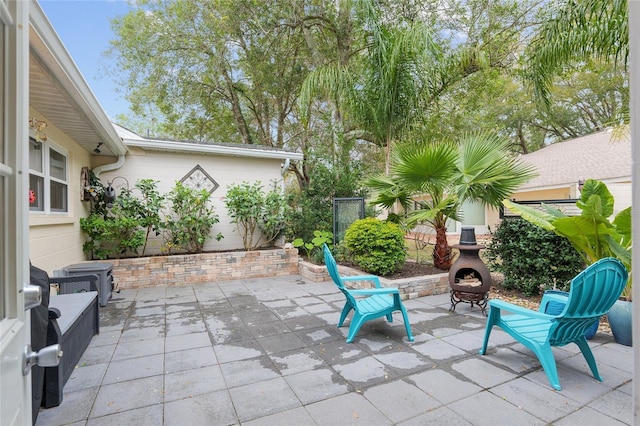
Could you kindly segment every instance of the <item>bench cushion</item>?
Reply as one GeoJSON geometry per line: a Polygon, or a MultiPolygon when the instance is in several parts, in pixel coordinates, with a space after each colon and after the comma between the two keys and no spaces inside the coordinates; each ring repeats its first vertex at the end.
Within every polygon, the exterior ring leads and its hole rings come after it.
{"type": "Polygon", "coordinates": [[[86,309],[87,307],[91,305],[98,294],[97,292],[83,292],[81,293],[76,293],[61,295],[52,294],[50,298],[49,306],[57,309],[61,312],[61,316],[57,320],[61,334],[65,334],[69,329],[78,319],[86,309]]]}

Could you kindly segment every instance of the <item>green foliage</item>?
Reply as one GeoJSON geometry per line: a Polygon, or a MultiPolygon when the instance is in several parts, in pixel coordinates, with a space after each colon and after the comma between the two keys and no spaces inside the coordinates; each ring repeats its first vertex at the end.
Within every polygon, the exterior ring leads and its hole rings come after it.
{"type": "Polygon", "coordinates": [[[526,295],[537,295],[539,291],[554,288],[567,291],[570,280],[584,268],[584,263],[580,256],[566,239],[519,218],[505,218],[492,235],[492,239],[484,253],[491,269],[504,274],[503,286],[508,289],[516,289],[521,291],[526,295]]]}
{"type": "Polygon", "coordinates": [[[289,203],[293,208],[286,229],[286,236],[288,240],[300,238],[307,242],[314,238],[314,230],[325,229],[333,229],[333,198],[363,197],[367,194],[360,184],[362,173],[362,168],[359,162],[353,161],[343,166],[329,167],[318,161],[310,171],[311,180],[308,187],[290,196],[289,203]]]}
{"type": "MultiPolygon", "coordinates": [[[[576,206],[581,209],[581,216],[567,216],[560,210],[544,205],[542,211],[506,200],[503,204],[513,211],[521,214],[522,218],[536,225],[553,232],[567,239],[580,255],[585,263],[589,265],[605,257],[613,257],[618,259],[625,265],[631,277],[631,207],[619,212],[611,222],[610,218],[614,210],[614,198],[604,183],[600,181],[589,179],[585,183],[582,189],[580,199],[576,202],[576,206]]],[[[624,292],[623,296],[630,300],[632,279],[630,278],[624,292]]]]}
{"type": "Polygon", "coordinates": [[[80,229],[87,235],[88,239],[83,245],[83,251],[95,259],[119,258],[132,255],[137,257],[139,248],[145,244],[145,233],[143,229],[144,222],[138,212],[139,202],[131,193],[129,189],[122,188],[112,207],[108,209],[103,199],[104,189],[97,192],[94,209],[89,217],[80,219],[80,229]]]}
{"type": "Polygon", "coordinates": [[[465,201],[477,202],[485,206],[500,207],[502,200],[507,198],[522,184],[535,175],[533,168],[508,152],[509,141],[489,133],[474,133],[462,137],[459,143],[443,141],[421,140],[412,144],[397,145],[394,151],[394,160],[389,175],[372,176],[366,183],[377,193],[372,203],[388,208],[402,207],[406,216],[405,228],[409,229],[418,224],[427,223],[436,231],[436,246],[433,252],[433,263],[436,268],[447,270],[451,267],[451,252],[446,235],[447,220],[461,220],[461,207],[465,201]],[[418,207],[409,212],[415,202],[418,207]]]}
{"type": "Polygon", "coordinates": [[[345,234],[344,243],[356,264],[365,271],[373,274],[385,276],[399,270],[404,264],[406,260],[406,249],[404,239],[404,231],[396,224],[373,218],[366,218],[354,222],[347,230],[345,234]]]}
{"type": "Polygon", "coordinates": [[[165,200],[165,196],[161,195],[157,189],[157,181],[150,179],[143,179],[136,182],[135,187],[142,193],[142,198],[137,200],[137,202],[132,206],[135,210],[135,214],[139,221],[140,226],[145,228],[145,234],[144,245],[142,249],[141,256],[145,255],[148,240],[151,233],[157,236],[161,234],[163,226],[161,213],[165,200]]]}
{"type": "Polygon", "coordinates": [[[252,184],[245,182],[238,184],[233,184],[228,187],[225,203],[232,221],[236,226],[242,237],[245,250],[253,250],[266,244],[272,243],[284,230],[289,213],[289,208],[284,197],[281,192],[274,189],[265,194],[261,182],[257,181],[252,184]]]}
{"type": "MultiPolygon", "coordinates": [[[[197,190],[186,187],[178,181],[167,197],[171,204],[170,213],[166,214],[164,222],[165,242],[165,249],[170,252],[175,249],[184,250],[190,253],[197,253],[202,252],[205,243],[211,236],[211,229],[213,225],[219,222],[219,218],[215,213],[213,207],[209,206],[210,193],[206,190],[197,190]]],[[[214,238],[219,241],[223,237],[219,232],[214,238]]]]}
{"type": "Polygon", "coordinates": [[[326,243],[330,247],[332,246],[333,238],[333,233],[329,231],[325,231],[315,230],[313,233],[314,237],[310,242],[306,242],[301,238],[295,238],[292,244],[296,248],[301,248],[305,250],[308,260],[311,260],[312,254],[317,251],[326,243]]]}

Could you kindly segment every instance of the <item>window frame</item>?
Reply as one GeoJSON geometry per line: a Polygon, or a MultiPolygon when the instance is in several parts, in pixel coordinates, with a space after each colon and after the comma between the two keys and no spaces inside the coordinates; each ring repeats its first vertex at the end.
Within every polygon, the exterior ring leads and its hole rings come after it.
{"type": "MultiPolygon", "coordinates": [[[[29,206],[30,214],[51,215],[68,215],[70,212],[70,161],[68,151],[49,139],[37,141],[35,135],[30,132],[29,139],[29,143],[40,143],[42,171],[35,170],[29,167],[29,180],[31,180],[31,176],[36,176],[42,179],[42,190],[43,194],[41,195],[43,204],[42,209],[35,207],[29,206]],[[62,210],[52,208],[52,192],[51,187],[52,183],[61,185],[66,188],[65,194],[62,203],[66,208],[62,210]],[[52,165],[51,158],[51,150],[63,157],[64,161],[64,179],[52,176],[51,169],[52,165]]],[[[31,149],[28,154],[31,156],[31,149]]]]}

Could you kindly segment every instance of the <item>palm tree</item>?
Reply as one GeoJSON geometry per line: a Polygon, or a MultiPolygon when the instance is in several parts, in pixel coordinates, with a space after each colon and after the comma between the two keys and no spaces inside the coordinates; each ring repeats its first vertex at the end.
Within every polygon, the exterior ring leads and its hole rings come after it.
{"type": "Polygon", "coordinates": [[[404,207],[408,226],[412,227],[420,223],[429,223],[436,231],[436,244],[433,254],[434,267],[447,270],[451,267],[451,250],[446,238],[446,223],[448,219],[461,220],[461,205],[466,201],[478,202],[485,206],[499,207],[517,188],[535,175],[533,168],[510,154],[508,140],[484,133],[466,135],[459,143],[447,142],[427,142],[412,144],[398,145],[394,152],[389,176],[380,175],[370,178],[368,184],[376,193],[373,203],[388,208],[398,203],[404,207]],[[417,202],[417,208],[409,213],[409,207],[413,202],[417,202]]]}
{"type": "Polygon", "coordinates": [[[593,57],[600,58],[607,62],[627,64],[629,50],[629,26],[627,0],[566,0],[555,3],[549,19],[544,21],[528,49],[527,72],[532,84],[535,96],[549,106],[549,94],[554,75],[565,66],[576,61],[593,57]]]}
{"type": "Polygon", "coordinates": [[[385,149],[385,172],[389,172],[390,158],[393,144],[399,141],[408,129],[423,117],[425,107],[447,88],[466,76],[483,68],[486,64],[483,55],[474,48],[461,48],[450,55],[436,44],[431,30],[423,22],[409,22],[402,25],[395,25],[384,22],[373,0],[355,1],[355,12],[362,21],[367,35],[364,50],[352,57],[348,63],[334,63],[317,68],[308,75],[302,87],[299,103],[304,115],[312,98],[320,93],[330,100],[330,107],[334,109],[334,129],[344,134],[334,135],[334,139],[355,137],[385,149]]]}

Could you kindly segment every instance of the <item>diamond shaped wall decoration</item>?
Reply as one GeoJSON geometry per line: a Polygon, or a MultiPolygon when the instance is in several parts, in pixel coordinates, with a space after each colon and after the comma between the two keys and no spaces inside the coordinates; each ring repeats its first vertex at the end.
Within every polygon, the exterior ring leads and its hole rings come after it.
{"type": "Polygon", "coordinates": [[[186,176],[181,179],[181,182],[187,187],[198,190],[207,190],[210,194],[217,189],[219,185],[200,165],[196,165],[186,176]]]}

